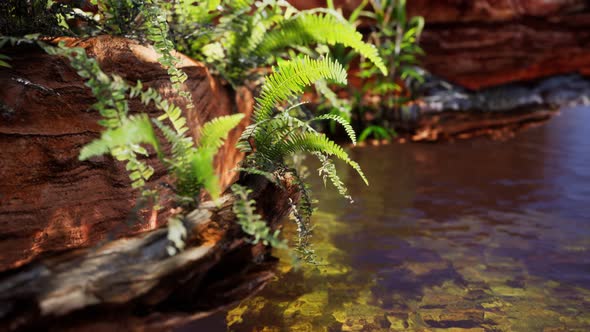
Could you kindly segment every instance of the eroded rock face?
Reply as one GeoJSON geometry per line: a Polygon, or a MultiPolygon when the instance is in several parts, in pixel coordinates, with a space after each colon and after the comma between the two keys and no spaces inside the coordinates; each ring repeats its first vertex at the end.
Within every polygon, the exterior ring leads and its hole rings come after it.
{"type": "MultiPolygon", "coordinates": [[[[478,89],[523,80],[534,79],[558,74],[579,73],[590,76],[590,2],[582,0],[412,0],[407,3],[409,15],[424,15],[427,25],[422,37],[421,43],[426,52],[423,62],[425,67],[434,74],[471,89],[478,89]]],[[[359,4],[360,0],[343,0],[334,2],[348,13],[359,4]]],[[[301,8],[309,8],[326,5],[324,1],[303,1],[295,0],[291,2],[301,8]]]]}
{"type": "MultiPolygon", "coordinates": [[[[126,223],[135,204],[137,191],[131,189],[124,166],[109,157],[101,157],[82,162],[77,159],[81,147],[100,135],[101,128],[97,123],[100,117],[96,111],[90,109],[94,99],[82,80],[64,59],[48,55],[39,49],[19,48],[6,51],[10,55],[13,68],[0,70],[0,168],[1,176],[0,193],[0,270],[19,266],[45,252],[90,245],[109,237],[141,231],[153,227],[147,220],[146,213],[140,213],[144,218],[126,223]]],[[[140,79],[146,86],[153,87],[182,107],[183,101],[172,89],[166,73],[156,61],[158,56],[153,50],[126,39],[102,36],[83,40],[68,40],[68,44],[84,47],[89,55],[96,57],[105,72],[117,74],[133,83],[140,79]]],[[[249,114],[252,103],[248,91],[231,92],[212,77],[203,65],[182,56],[181,65],[189,77],[185,85],[192,94],[196,108],[186,114],[193,138],[198,139],[200,125],[212,118],[240,111],[249,114]]],[[[223,185],[227,186],[235,175],[230,171],[242,157],[234,147],[245,122],[231,134],[227,143],[220,151],[216,163],[223,185]]],[[[151,161],[156,170],[152,183],[165,181],[163,168],[152,156],[151,161]]],[[[129,104],[135,110],[145,107],[135,101],[129,104]]]]}

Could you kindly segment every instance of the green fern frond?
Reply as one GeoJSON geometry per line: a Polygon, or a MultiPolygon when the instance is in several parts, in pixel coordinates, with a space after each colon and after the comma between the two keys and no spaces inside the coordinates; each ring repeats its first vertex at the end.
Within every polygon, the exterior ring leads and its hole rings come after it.
{"type": "Polygon", "coordinates": [[[80,160],[86,160],[92,157],[109,153],[114,156],[117,160],[126,162],[126,169],[129,173],[133,188],[138,188],[143,187],[146,181],[153,175],[154,171],[152,167],[137,159],[137,154],[148,155],[147,150],[138,144],[149,144],[160,154],[160,150],[158,141],[152,126],[147,115],[143,115],[134,116],[127,118],[117,129],[108,129],[104,131],[99,139],[93,141],[82,148],[79,157],[80,160]]]}
{"type": "Polygon", "coordinates": [[[202,187],[210,194],[213,199],[217,199],[220,195],[221,191],[218,178],[215,172],[213,163],[215,155],[230,131],[242,120],[244,114],[236,114],[234,115],[216,118],[208,122],[203,126],[202,139],[198,148],[194,146],[191,138],[178,134],[175,130],[156,119],[152,120],[162,132],[165,138],[171,145],[171,158],[165,159],[167,165],[170,172],[175,176],[178,195],[192,199],[196,199],[202,187]]]}
{"type": "Polygon", "coordinates": [[[267,77],[261,91],[260,96],[256,100],[255,112],[253,118],[253,122],[258,122],[268,119],[272,115],[275,105],[288,99],[288,98],[302,93],[304,87],[308,86],[321,79],[328,79],[344,85],[347,81],[347,73],[340,63],[334,60],[328,59],[314,60],[306,56],[302,58],[283,62],[277,66],[272,74],[267,77]]]}
{"type": "Polygon", "coordinates": [[[363,36],[352,24],[348,23],[329,13],[315,15],[303,12],[283,22],[279,27],[268,32],[258,48],[258,54],[269,54],[274,52],[279,49],[294,46],[304,46],[314,42],[331,45],[340,44],[350,47],[360,54],[368,59],[377,66],[384,75],[387,75],[388,71],[376,47],[363,41],[363,36]]]}
{"type": "Polygon", "coordinates": [[[183,84],[188,78],[187,74],[176,66],[181,60],[172,54],[175,50],[174,44],[168,37],[169,31],[169,27],[166,16],[166,11],[159,7],[156,0],[142,0],[146,3],[142,12],[145,17],[144,22],[144,27],[147,39],[152,42],[156,52],[161,56],[158,60],[162,67],[166,69],[171,81],[173,88],[178,91],[180,96],[184,98],[187,102],[187,108],[191,109],[195,107],[190,92],[186,91],[183,84]]]}
{"type": "Polygon", "coordinates": [[[351,115],[350,116],[352,106],[350,100],[341,99],[337,96],[335,92],[330,88],[325,80],[320,80],[315,83],[315,88],[319,95],[323,96],[330,104],[338,110],[340,114],[349,119],[351,115]]]}
{"type": "Polygon", "coordinates": [[[255,201],[248,198],[252,191],[252,190],[234,183],[232,187],[232,192],[237,196],[233,206],[233,211],[237,218],[238,222],[242,228],[243,232],[251,236],[253,238],[249,241],[254,244],[261,242],[265,245],[270,245],[275,248],[286,249],[287,245],[285,241],[279,239],[279,229],[273,232],[259,214],[255,213],[255,201]]]}
{"type": "Polygon", "coordinates": [[[152,119],[152,121],[160,130],[166,140],[170,145],[170,157],[163,160],[167,166],[168,170],[173,174],[177,182],[177,190],[181,196],[191,197],[196,192],[198,192],[199,184],[196,180],[196,176],[192,174],[190,167],[190,158],[192,154],[192,150],[195,148],[191,138],[180,135],[172,128],[164,124],[157,119],[152,119]]]}
{"type": "Polygon", "coordinates": [[[334,164],[331,159],[320,153],[313,153],[321,161],[322,165],[318,170],[319,175],[321,176],[324,182],[324,186],[329,178],[330,181],[338,191],[340,195],[341,195],[347,199],[352,203],[353,202],[352,197],[348,194],[348,190],[338,175],[334,164]]]}
{"type": "MultiPolygon", "coordinates": [[[[190,175],[188,179],[194,178],[193,183],[185,183],[189,186],[196,183],[200,185],[209,193],[213,200],[216,200],[221,195],[221,189],[218,178],[215,172],[214,164],[213,163],[217,148],[209,148],[205,149],[197,149],[192,152],[189,157],[190,169],[190,175]]],[[[196,195],[200,191],[193,191],[192,195],[196,195]]]]}
{"type": "Polygon", "coordinates": [[[340,116],[336,114],[325,114],[314,118],[313,121],[324,120],[331,120],[336,122],[342,125],[353,144],[356,144],[356,134],[353,128],[347,120],[340,116]]]}
{"type": "Polygon", "coordinates": [[[116,129],[110,129],[106,130],[101,134],[101,138],[93,141],[82,148],[79,157],[80,160],[86,160],[94,156],[102,155],[108,153],[115,148],[123,145],[132,144],[149,144],[159,151],[159,145],[155,133],[148,117],[143,115],[133,116],[125,120],[121,126],[116,129]]]}
{"type": "Polygon", "coordinates": [[[269,153],[272,156],[278,158],[287,154],[292,154],[296,152],[319,152],[328,155],[337,157],[345,162],[354,169],[356,170],[366,184],[368,184],[368,181],[358,164],[349,158],[348,154],[338,145],[327,138],[324,134],[320,134],[313,132],[305,132],[292,135],[288,141],[277,143],[269,153]]]}
{"type": "Polygon", "coordinates": [[[212,119],[203,125],[200,139],[199,146],[205,148],[218,148],[222,146],[230,131],[238,125],[244,117],[244,114],[235,114],[233,115],[223,116],[212,119]]]}
{"type": "Polygon", "coordinates": [[[130,87],[130,98],[140,97],[141,102],[146,105],[149,105],[151,101],[156,108],[164,113],[157,119],[161,121],[169,119],[175,131],[180,135],[182,135],[189,130],[187,126],[186,127],[187,120],[182,114],[182,110],[174,104],[163,98],[159,92],[152,88],[148,88],[144,92],[142,82],[137,82],[136,86],[130,87]]]}

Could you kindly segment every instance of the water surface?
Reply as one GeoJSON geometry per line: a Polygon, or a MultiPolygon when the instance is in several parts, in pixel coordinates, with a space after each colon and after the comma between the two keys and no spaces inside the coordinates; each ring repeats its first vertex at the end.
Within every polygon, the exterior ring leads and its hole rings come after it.
{"type": "Polygon", "coordinates": [[[371,184],[368,188],[346,167],[339,167],[356,203],[350,206],[332,190],[324,190],[317,179],[314,188],[321,205],[314,218],[316,229],[314,243],[321,266],[294,270],[285,259],[281,264],[279,277],[262,292],[231,310],[200,323],[208,331],[562,331],[590,331],[590,109],[565,110],[547,125],[520,132],[514,139],[499,142],[486,139],[432,144],[411,144],[351,149],[351,156],[361,164],[371,184]]]}

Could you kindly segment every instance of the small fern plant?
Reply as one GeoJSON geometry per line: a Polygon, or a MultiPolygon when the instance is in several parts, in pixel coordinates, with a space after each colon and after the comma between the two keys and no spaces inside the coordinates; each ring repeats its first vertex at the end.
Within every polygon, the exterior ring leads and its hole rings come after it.
{"type": "MultiPolygon", "coordinates": [[[[206,190],[214,200],[220,196],[220,187],[213,165],[213,159],[229,133],[243,118],[243,114],[218,117],[204,124],[201,131],[200,141],[197,145],[187,134],[188,130],[185,119],[180,108],[164,99],[158,92],[151,88],[145,89],[140,81],[134,86],[129,85],[118,75],[108,75],[103,72],[95,59],[88,57],[83,48],[68,48],[62,42],[57,46],[42,45],[49,54],[64,56],[69,59],[71,65],[85,81],[98,101],[91,106],[102,114],[100,122],[105,128],[100,137],[82,148],[79,158],[83,161],[95,156],[110,154],[116,159],[125,162],[133,188],[143,188],[144,192],[153,193],[145,188],[147,182],[154,172],[153,168],[142,158],[150,155],[145,145],[152,148],[173,177],[177,205],[186,211],[198,207],[201,190],[206,190]],[[162,112],[169,125],[158,119],[151,119],[144,113],[130,115],[128,98],[139,98],[143,104],[154,106],[162,112]],[[160,142],[156,133],[156,127],[162,134],[166,142],[160,142]],[[169,152],[162,147],[168,144],[169,152]]],[[[177,225],[181,217],[177,215],[171,217],[170,225],[177,225]]]]}
{"type": "Polygon", "coordinates": [[[311,232],[310,219],[313,208],[309,190],[303,181],[285,161],[288,156],[298,153],[310,153],[319,159],[321,166],[318,170],[325,182],[330,181],[342,195],[350,199],[345,186],[336,173],[332,158],[340,159],[356,170],[366,184],[367,180],[358,164],[350,158],[343,148],[315,130],[312,125],[314,121],[332,120],[342,125],[345,129],[353,143],[357,142],[354,131],[346,120],[338,115],[330,114],[304,119],[295,114],[298,104],[290,106],[288,102],[303,92],[304,88],[319,80],[326,80],[345,85],[347,78],[347,72],[339,63],[328,58],[316,60],[305,56],[294,60],[281,62],[274,68],[274,72],[267,77],[261,89],[260,95],[256,100],[253,123],[247,127],[241,136],[238,147],[248,154],[241,169],[252,173],[279,174],[289,171],[295,174],[295,183],[302,192],[302,200],[293,206],[294,216],[298,226],[299,236],[297,251],[305,257],[313,257],[307,246],[311,232]]]}
{"type": "MultiPolygon", "coordinates": [[[[347,74],[343,67],[337,62],[328,58],[317,61],[305,56],[298,59],[282,62],[275,68],[273,73],[267,77],[261,91],[260,95],[256,100],[255,110],[252,124],[245,129],[237,146],[243,151],[250,154],[247,158],[247,163],[253,164],[266,171],[271,172],[284,166],[285,156],[300,152],[308,152],[324,156],[320,161],[327,163],[331,161],[330,157],[335,157],[345,162],[358,172],[362,179],[368,183],[359,165],[348,157],[347,153],[341,147],[313,128],[311,124],[316,121],[327,120],[335,121],[343,126],[352,142],[356,144],[356,137],[354,131],[348,122],[340,116],[332,114],[327,114],[305,120],[292,115],[293,106],[281,110],[278,105],[303,92],[304,88],[321,79],[330,80],[340,84],[346,84],[347,74]]],[[[322,167],[321,173],[329,172],[329,180],[337,180],[337,175],[331,171],[333,167],[322,167]]],[[[346,195],[346,190],[340,190],[341,194],[346,195]]],[[[337,189],[343,189],[337,184],[337,189]]]]}

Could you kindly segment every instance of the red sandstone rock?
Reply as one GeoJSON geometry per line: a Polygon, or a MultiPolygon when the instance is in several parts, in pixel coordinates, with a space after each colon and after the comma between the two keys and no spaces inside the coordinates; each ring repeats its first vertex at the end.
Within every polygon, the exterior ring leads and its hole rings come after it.
{"type": "MultiPolygon", "coordinates": [[[[453,82],[472,89],[476,89],[503,84],[515,81],[534,79],[559,74],[578,72],[590,76],[590,3],[584,0],[411,0],[407,2],[409,15],[424,15],[427,24],[421,42],[427,54],[423,59],[424,66],[433,73],[453,82]]],[[[298,8],[309,8],[326,5],[324,1],[309,1],[291,0],[298,8]]],[[[359,0],[335,1],[336,5],[349,12],[362,1],[359,0]]]]}
{"type": "MultiPolygon", "coordinates": [[[[0,237],[0,270],[19,266],[46,252],[94,244],[110,235],[127,234],[147,229],[147,222],[132,222],[130,227],[126,223],[138,193],[130,188],[124,165],[108,157],[94,158],[90,161],[80,162],[77,157],[81,147],[100,135],[101,127],[97,124],[98,112],[89,109],[94,100],[89,90],[64,59],[48,55],[39,49],[10,49],[12,69],[0,69],[0,101],[8,107],[0,111],[0,237]]],[[[183,102],[172,89],[166,73],[156,61],[158,56],[153,50],[126,39],[103,36],[81,40],[67,40],[71,44],[85,48],[89,54],[97,58],[104,71],[120,75],[131,82],[142,80],[145,85],[153,87],[178,104],[183,102]]],[[[204,66],[183,56],[181,65],[189,77],[185,85],[192,94],[196,108],[186,115],[193,138],[198,139],[200,125],[212,118],[237,112],[250,113],[252,104],[251,95],[246,91],[240,91],[235,95],[213,78],[204,66]]],[[[230,171],[242,157],[234,147],[245,122],[231,136],[218,155],[216,162],[223,186],[227,186],[235,175],[230,171]]],[[[156,173],[153,178],[154,184],[164,180],[162,166],[155,163],[156,173]]],[[[139,109],[143,107],[139,102],[131,102],[131,109],[139,109]]]]}

